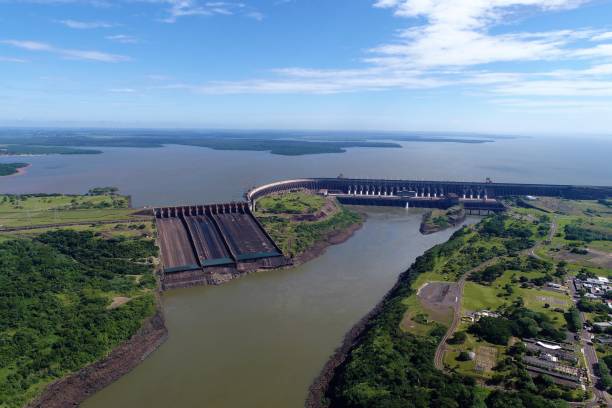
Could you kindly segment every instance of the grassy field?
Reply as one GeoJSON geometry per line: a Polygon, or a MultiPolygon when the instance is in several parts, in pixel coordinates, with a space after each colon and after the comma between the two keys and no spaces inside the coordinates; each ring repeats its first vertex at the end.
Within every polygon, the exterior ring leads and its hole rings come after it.
{"type": "Polygon", "coordinates": [[[128,219],[135,211],[128,208],[128,198],[124,196],[109,195],[91,196],[58,195],[48,196],[41,196],[23,195],[19,196],[9,195],[0,195],[0,227],[13,227],[30,226],[61,223],[104,221],[122,219],[128,219]]]}
{"type": "MultiPolygon", "coordinates": [[[[89,225],[79,225],[64,227],[62,229],[69,229],[75,231],[90,231],[97,235],[105,237],[134,238],[141,237],[146,238],[155,236],[155,226],[153,221],[141,220],[135,220],[126,222],[105,224],[89,225]]],[[[0,242],[16,238],[31,238],[46,232],[58,229],[57,227],[45,227],[43,228],[38,228],[0,233],[0,242]]]]}
{"type": "Polygon", "coordinates": [[[301,191],[293,192],[268,196],[262,198],[257,201],[257,211],[262,214],[311,214],[320,211],[326,203],[326,198],[309,192],[301,191]]]}

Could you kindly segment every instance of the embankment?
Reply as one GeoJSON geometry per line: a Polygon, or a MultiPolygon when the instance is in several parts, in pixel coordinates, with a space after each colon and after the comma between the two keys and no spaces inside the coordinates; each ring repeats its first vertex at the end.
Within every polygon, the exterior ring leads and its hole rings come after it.
{"type": "Polygon", "coordinates": [[[310,248],[294,257],[293,262],[293,267],[304,263],[316,258],[324,253],[329,246],[343,243],[353,236],[355,232],[359,230],[363,225],[366,219],[366,215],[361,213],[361,221],[341,230],[333,231],[327,234],[327,236],[317,242],[310,248]]]}
{"type": "Polygon", "coordinates": [[[349,353],[359,342],[361,336],[376,317],[382,310],[385,303],[394,296],[395,292],[403,285],[408,284],[411,278],[409,269],[401,274],[395,284],[375,306],[372,310],[368,313],[353,326],[345,336],[341,346],[337,349],[324,366],[320,373],[315,379],[309,389],[305,404],[305,408],[327,408],[328,406],[324,401],[324,397],[329,386],[334,376],[336,369],[344,363],[349,353]]]}
{"type": "Polygon", "coordinates": [[[163,314],[158,304],[158,309],[155,315],[145,321],[141,328],[127,341],[115,349],[105,358],[82,369],[77,372],[50,384],[46,387],[41,396],[26,406],[26,408],[58,408],[75,407],[96,392],[104,388],[132,370],[163,343],[167,339],[168,333],[164,321],[163,314]]]}

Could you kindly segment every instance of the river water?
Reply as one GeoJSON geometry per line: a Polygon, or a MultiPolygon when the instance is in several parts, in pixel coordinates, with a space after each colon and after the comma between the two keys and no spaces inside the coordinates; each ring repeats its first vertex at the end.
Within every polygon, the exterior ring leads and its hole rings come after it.
{"type": "MultiPolygon", "coordinates": [[[[302,406],[309,385],[349,328],[374,306],[416,257],[435,244],[447,240],[452,230],[423,237],[418,231],[421,213],[417,210],[367,208],[368,221],[352,238],[343,244],[331,247],[320,257],[297,268],[253,274],[218,287],[199,287],[165,292],[162,299],[170,336],[168,341],[132,372],[85,402],[84,408],[133,407],[293,408],[302,406]]],[[[612,167],[609,162],[612,140],[598,139],[516,139],[478,145],[423,143],[405,143],[403,149],[350,149],[347,153],[292,157],[276,156],[263,152],[231,152],[173,145],[157,149],[104,149],[104,154],[92,156],[39,156],[18,159],[32,163],[26,175],[0,178],[0,191],[14,193],[41,192],[83,193],[92,187],[111,185],[132,196],[134,206],[217,202],[240,199],[247,188],[275,180],[293,177],[336,176],[341,173],[348,177],[479,180],[490,177],[495,181],[566,183],[612,185],[612,167]]],[[[15,157],[2,157],[1,162],[15,161],[15,157]]]]}

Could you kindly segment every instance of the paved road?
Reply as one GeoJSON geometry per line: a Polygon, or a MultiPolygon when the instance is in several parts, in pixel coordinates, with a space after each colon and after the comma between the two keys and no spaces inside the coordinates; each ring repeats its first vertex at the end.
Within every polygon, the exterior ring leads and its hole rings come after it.
{"type": "MultiPolygon", "coordinates": [[[[444,368],[443,359],[447,346],[447,341],[455,332],[461,320],[461,304],[464,286],[467,279],[472,273],[483,269],[497,261],[500,257],[495,257],[483,263],[464,274],[458,282],[459,289],[458,294],[458,299],[453,308],[454,310],[453,321],[438,346],[434,358],[435,367],[441,370],[444,368]]],[[[528,254],[540,259],[542,259],[533,251],[541,245],[542,240],[532,247],[521,252],[522,255],[528,254]]],[[[554,219],[551,222],[551,227],[549,231],[548,239],[551,240],[556,231],[557,225],[554,219]]]]}
{"type": "MultiPolygon", "coordinates": [[[[556,217],[552,217],[554,218],[551,221],[551,227],[549,230],[548,238],[547,240],[551,243],[557,229],[556,217]]],[[[534,257],[541,260],[543,259],[535,253],[535,250],[541,246],[544,241],[539,241],[535,246],[530,249],[529,254],[534,257]]]]}
{"type": "MultiPolygon", "coordinates": [[[[593,385],[594,397],[592,401],[589,402],[584,406],[589,407],[596,407],[600,402],[604,403],[608,406],[612,406],[612,399],[608,393],[595,387],[599,379],[595,371],[595,367],[598,362],[597,354],[594,347],[590,341],[590,336],[589,332],[585,330],[583,324],[586,320],[585,314],[583,312],[579,312],[581,322],[580,337],[581,346],[587,362],[587,370],[589,379],[593,385]]],[[[575,303],[575,289],[572,281],[569,278],[566,284],[570,289],[572,299],[575,303]]]]}

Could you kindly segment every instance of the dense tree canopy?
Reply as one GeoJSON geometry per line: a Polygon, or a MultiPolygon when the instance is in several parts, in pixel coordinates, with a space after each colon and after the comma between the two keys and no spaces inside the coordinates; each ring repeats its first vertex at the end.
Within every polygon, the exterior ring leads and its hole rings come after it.
{"type": "Polygon", "coordinates": [[[144,261],[156,254],[154,244],[140,239],[101,239],[88,232],[61,230],[46,233],[34,240],[19,239],[0,243],[0,350],[0,406],[19,407],[36,394],[37,386],[49,382],[99,359],[128,338],[140,327],[144,318],[151,315],[155,308],[153,290],[155,282],[151,266],[144,261]],[[132,298],[129,302],[117,308],[109,309],[112,298],[119,294],[132,298]]]}

